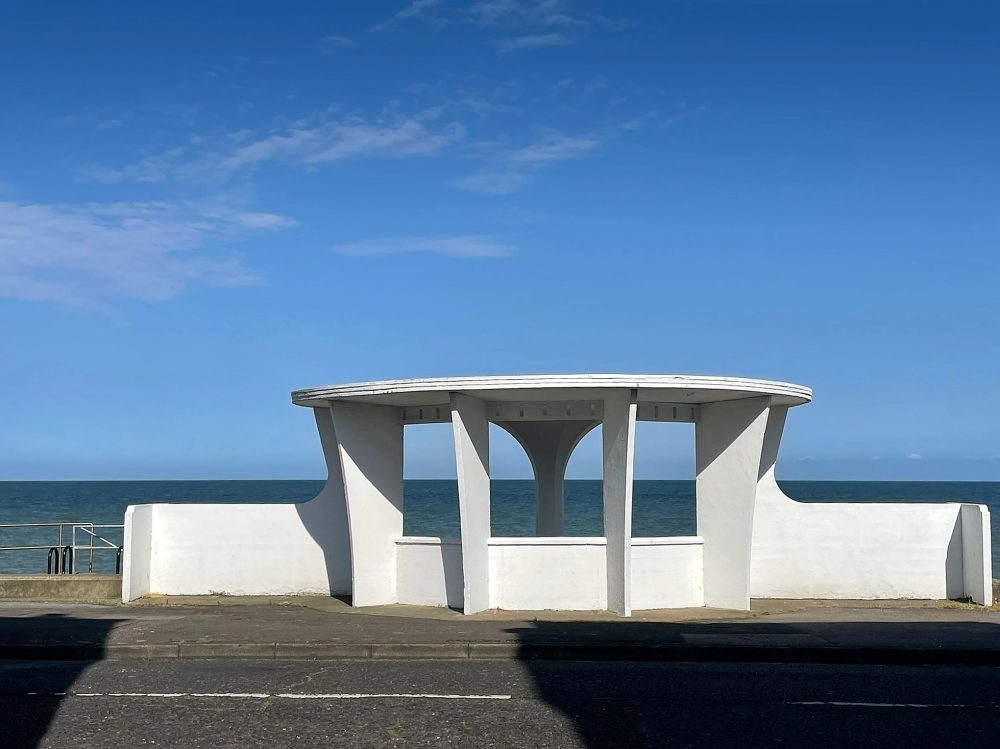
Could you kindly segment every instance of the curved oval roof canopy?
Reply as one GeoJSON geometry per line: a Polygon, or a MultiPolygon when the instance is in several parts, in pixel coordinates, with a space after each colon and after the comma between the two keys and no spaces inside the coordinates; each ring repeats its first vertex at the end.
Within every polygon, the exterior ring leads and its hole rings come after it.
{"type": "Polygon", "coordinates": [[[292,391],[292,401],[298,406],[323,407],[330,401],[347,401],[404,407],[448,404],[450,392],[458,392],[493,402],[601,399],[603,391],[610,389],[638,389],[639,402],[665,402],[699,404],[768,395],[773,397],[776,405],[798,405],[809,402],[813,396],[810,388],[792,383],[725,376],[626,374],[552,374],[546,375],[521,375],[442,377],[376,381],[309,388],[292,391]]]}

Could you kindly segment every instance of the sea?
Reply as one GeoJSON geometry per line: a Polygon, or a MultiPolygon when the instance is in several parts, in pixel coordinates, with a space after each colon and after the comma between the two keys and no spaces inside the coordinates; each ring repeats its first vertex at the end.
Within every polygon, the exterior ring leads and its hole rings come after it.
{"type": "MultiPolygon", "coordinates": [[[[96,550],[77,553],[77,571],[113,572],[118,544],[122,542],[122,529],[97,527],[121,524],[127,505],[160,502],[191,503],[265,503],[306,501],[320,492],[323,480],[230,480],[226,481],[66,481],[0,482],[0,573],[45,573],[48,547],[60,544],[58,528],[23,526],[35,523],[93,523],[96,550]],[[4,550],[23,546],[42,546],[36,550],[4,550]]],[[[871,482],[849,481],[778,481],[787,495],[802,502],[963,502],[985,504],[991,510],[994,577],[1000,576],[1000,482],[871,482]]],[[[681,480],[635,480],[633,490],[633,537],[695,535],[695,482],[681,480]]],[[[404,487],[404,534],[409,535],[459,537],[457,488],[455,480],[406,480],[404,487]]],[[[534,486],[531,480],[493,480],[491,487],[491,519],[493,536],[534,536],[534,486]]],[[[602,484],[600,480],[567,480],[565,486],[566,536],[602,536],[602,484]]],[[[88,545],[86,532],[77,531],[77,545],[88,545]]]]}

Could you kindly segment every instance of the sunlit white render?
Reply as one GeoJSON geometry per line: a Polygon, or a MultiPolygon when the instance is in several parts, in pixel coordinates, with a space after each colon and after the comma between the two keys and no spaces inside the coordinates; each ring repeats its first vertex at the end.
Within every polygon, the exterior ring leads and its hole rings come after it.
{"type": "Polygon", "coordinates": [[[811,390],[795,384],[730,377],[593,374],[443,378],[373,382],[293,391],[293,403],[313,409],[328,469],[327,485],[315,499],[302,504],[154,504],[130,506],[126,513],[123,601],[151,594],[350,595],[354,607],[396,603],[452,607],[470,614],[486,610],[605,610],[627,617],[635,610],[704,606],[748,610],[751,598],[918,599],[967,598],[984,605],[992,604],[990,520],[986,506],[973,504],[799,503],[784,496],[775,479],[775,463],[788,409],[811,401],[811,390]],[[637,421],[686,422],[695,424],[697,535],[688,537],[632,538],[632,489],[637,421]],[[403,535],[403,434],[407,424],[450,422],[453,429],[461,529],[459,540],[403,535]],[[524,447],[534,471],[536,488],[536,537],[504,538],[490,535],[489,423],[502,427],[524,447]],[[603,444],[604,536],[564,537],[563,483],[567,463],[580,438],[600,425],[603,444]]]}

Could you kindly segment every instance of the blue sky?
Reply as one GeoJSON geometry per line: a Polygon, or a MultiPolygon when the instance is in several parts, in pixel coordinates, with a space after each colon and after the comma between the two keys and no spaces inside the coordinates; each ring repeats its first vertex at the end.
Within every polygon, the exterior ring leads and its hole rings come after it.
{"type": "MultiPolygon", "coordinates": [[[[288,404],[292,388],[359,380],[445,374],[544,372],[715,373],[789,380],[814,387],[815,402],[791,412],[778,469],[783,478],[1000,480],[1000,185],[1000,7],[988,2],[716,1],[431,0],[371,2],[5,3],[0,15],[0,365],[0,479],[320,477],[323,464],[310,412],[288,404]]],[[[691,427],[657,427],[640,431],[638,477],[690,476],[691,427]]],[[[445,430],[429,428],[408,440],[407,475],[442,476],[454,471],[445,430]]],[[[498,476],[526,475],[528,465],[511,440],[497,439],[493,459],[498,476]]],[[[572,476],[599,475],[595,434],[573,459],[572,476]]]]}

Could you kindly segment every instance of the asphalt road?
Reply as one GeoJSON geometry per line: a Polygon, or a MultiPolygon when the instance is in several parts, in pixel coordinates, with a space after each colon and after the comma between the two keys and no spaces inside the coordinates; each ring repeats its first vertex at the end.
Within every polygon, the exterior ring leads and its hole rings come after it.
{"type": "Polygon", "coordinates": [[[995,747],[1000,745],[1000,668],[812,666],[796,665],[461,661],[283,661],[250,659],[74,662],[0,662],[0,745],[5,749],[28,747],[420,747],[667,747],[764,746],[843,747],[995,747]]]}

